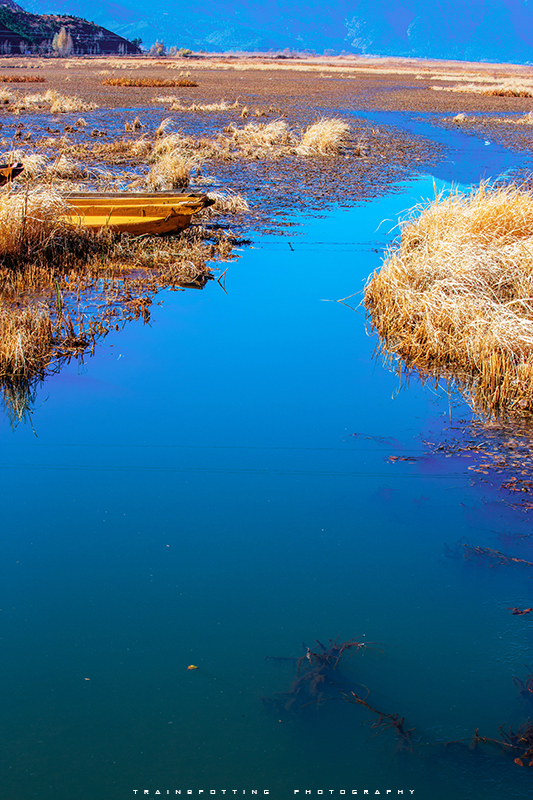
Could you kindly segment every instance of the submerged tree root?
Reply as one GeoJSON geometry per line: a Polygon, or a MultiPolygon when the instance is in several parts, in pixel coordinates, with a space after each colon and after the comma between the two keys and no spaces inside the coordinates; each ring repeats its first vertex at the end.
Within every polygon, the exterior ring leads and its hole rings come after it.
{"type": "Polygon", "coordinates": [[[371,644],[354,639],[339,644],[336,640],[329,640],[328,647],[316,639],[317,644],[314,648],[304,647],[306,653],[297,659],[267,657],[268,660],[297,662],[296,675],[288,692],[277,693],[271,698],[263,698],[263,702],[266,707],[272,708],[278,713],[285,711],[298,712],[312,705],[319,707],[327,700],[343,699],[350,703],[358,704],[377,715],[378,719],[372,724],[373,736],[388,729],[393,729],[398,739],[399,748],[411,748],[411,729],[404,729],[404,718],[398,715],[379,711],[372,706],[354,690],[354,684],[337,669],[342,655],[349,650],[357,652],[371,644]]]}

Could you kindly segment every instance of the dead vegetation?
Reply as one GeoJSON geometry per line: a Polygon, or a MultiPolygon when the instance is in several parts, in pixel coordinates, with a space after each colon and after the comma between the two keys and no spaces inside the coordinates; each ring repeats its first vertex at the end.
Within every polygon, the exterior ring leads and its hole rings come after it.
{"type": "MultiPolygon", "coordinates": [[[[488,76],[478,76],[474,78],[469,75],[470,81],[466,82],[461,81],[448,86],[435,85],[430,87],[433,91],[445,91],[449,92],[478,94],[495,97],[507,97],[526,98],[533,97],[533,83],[526,80],[519,80],[510,77],[501,80],[497,80],[488,76]]],[[[440,80],[458,80],[450,76],[441,76],[440,80]]]]}
{"type": "Polygon", "coordinates": [[[0,104],[4,111],[19,114],[23,111],[48,111],[54,114],[82,111],[86,112],[99,107],[94,103],[86,101],[76,96],[65,95],[53,89],[48,90],[43,94],[21,94],[20,92],[4,89],[0,91],[0,104]]]}
{"type": "Polygon", "coordinates": [[[139,180],[139,185],[144,185],[150,191],[159,191],[183,188],[188,187],[190,180],[191,172],[195,169],[199,169],[199,161],[193,156],[182,155],[178,152],[173,151],[162,154],[156,162],[151,168],[146,178],[139,180]]]}
{"type": "Polygon", "coordinates": [[[153,102],[161,103],[169,106],[169,110],[173,111],[192,112],[224,112],[233,110],[241,107],[241,103],[236,99],[232,104],[223,99],[217,102],[205,103],[194,102],[188,105],[183,104],[180,98],[174,95],[169,96],[162,96],[154,98],[153,102]]]}
{"type": "Polygon", "coordinates": [[[26,75],[4,75],[0,76],[0,82],[7,83],[44,83],[46,79],[42,76],[26,75]]]}
{"type": "Polygon", "coordinates": [[[533,194],[518,187],[490,188],[484,184],[469,194],[454,193],[435,197],[434,201],[415,208],[402,224],[400,245],[388,253],[381,270],[372,275],[366,286],[365,303],[373,326],[379,335],[381,351],[387,361],[409,371],[416,370],[422,377],[455,382],[474,408],[490,416],[511,412],[533,412],[533,194]]]}
{"type": "Polygon", "coordinates": [[[180,289],[184,286],[201,287],[213,276],[207,262],[230,258],[233,242],[231,233],[211,231],[201,226],[191,227],[178,236],[164,238],[120,236],[104,229],[96,233],[67,222],[68,200],[50,188],[41,188],[13,191],[4,196],[0,209],[0,388],[13,422],[20,420],[27,413],[36,384],[67,361],[92,351],[98,339],[130,319],[149,319],[153,297],[160,288],[180,289]]]}
{"type": "Polygon", "coordinates": [[[168,79],[158,78],[134,78],[122,77],[120,78],[106,78],[102,81],[102,85],[128,87],[195,87],[199,84],[189,78],[168,79]]]}

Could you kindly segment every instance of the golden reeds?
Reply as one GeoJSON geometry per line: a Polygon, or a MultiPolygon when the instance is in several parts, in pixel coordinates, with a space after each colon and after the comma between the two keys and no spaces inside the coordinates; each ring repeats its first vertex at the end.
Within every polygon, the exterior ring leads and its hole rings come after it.
{"type": "Polygon", "coordinates": [[[126,132],[135,132],[145,127],[138,116],[134,118],[133,122],[125,122],[124,128],[126,132]]]}
{"type": "Polygon", "coordinates": [[[398,357],[407,370],[417,370],[422,376],[454,381],[475,409],[490,415],[521,411],[533,412],[533,194],[518,187],[491,188],[484,184],[469,194],[454,193],[437,196],[433,202],[415,208],[409,217],[401,223],[401,239],[398,247],[389,251],[382,268],[371,276],[367,284],[364,301],[374,327],[379,334],[382,353],[391,363],[398,357]]]}
{"type": "Polygon", "coordinates": [[[98,108],[96,104],[81,99],[80,97],[65,95],[55,90],[51,89],[42,94],[24,95],[16,91],[12,91],[5,89],[0,89],[0,103],[4,108],[4,110],[12,112],[16,114],[22,111],[29,111],[46,110],[52,113],[65,113],[79,111],[89,111],[98,108]]]}
{"type": "MultiPolygon", "coordinates": [[[[170,131],[176,121],[171,117],[166,117],[152,135],[147,132],[140,138],[123,138],[104,143],[74,143],[65,137],[40,139],[36,144],[42,148],[60,150],[64,155],[73,157],[78,161],[90,158],[113,164],[144,162],[154,163],[167,154],[194,160],[195,165],[208,160],[218,160],[229,161],[243,159],[252,160],[288,157],[331,157],[339,154],[350,138],[351,129],[348,124],[337,118],[323,118],[310,125],[303,131],[289,126],[285,120],[277,119],[267,123],[251,122],[240,127],[232,122],[212,138],[188,136],[178,131],[170,131]]],[[[353,143],[352,154],[357,156],[367,153],[368,147],[365,142],[353,143]]],[[[140,120],[127,124],[129,134],[139,129],[140,120]]],[[[71,125],[68,132],[74,132],[71,125]]],[[[96,130],[92,135],[97,139],[96,130]]]]}
{"type": "Polygon", "coordinates": [[[45,83],[45,78],[41,76],[25,75],[2,75],[0,78],[0,82],[5,83],[45,83]]]}
{"type": "Polygon", "coordinates": [[[169,96],[161,96],[154,98],[153,102],[163,103],[169,105],[169,110],[173,111],[192,112],[224,112],[239,108],[241,105],[237,99],[232,104],[223,99],[217,102],[207,103],[200,103],[194,102],[188,105],[182,103],[180,99],[174,95],[169,96]]]}
{"type": "Polygon", "coordinates": [[[74,229],[62,220],[68,210],[68,204],[64,197],[48,187],[9,192],[3,196],[0,205],[0,265],[17,270],[27,263],[33,265],[54,263],[58,268],[72,257],[77,256],[86,249],[91,250],[89,243],[91,239],[89,232],[74,229]]]}
{"type": "Polygon", "coordinates": [[[350,130],[350,125],[339,118],[321,118],[314,123],[307,127],[302,136],[301,141],[297,148],[297,152],[301,155],[328,155],[337,154],[340,150],[345,141],[350,130]]]}
{"type": "Polygon", "coordinates": [[[215,202],[209,207],[202,212],[203,216],[207,216],[223,214],[245,214],[249,213],[250,209],[248,202],[242,195],[228,192],[218,192],[212,191],[208,193],[208,197],[215,202]]]}
{"type": "Polygon", "coordinates": [[[151,168],[144,182],[146,188],[150,191],[155,191],[168,190],[187,187],[189,183],[191,171],[198,168],[200,164],[196,158],[183,155],[178,151],[172,151],[162,155],[151,168]]]}
{"type": "Polygon", "coordinates": [[[450,86],[431,86],[430,88],[435,91],[446,91],[462,93],[471,93],[492,96],[513,97],[522,98],[533,97],[533,85],[531,82],[513,78],[509,78],[501,80],[496,80],[485,77],[481,77],[468,83],[460,82],[450,86]]]}
{"type": "Polygon", "coordinates": [[[124,77],[120,78],[107,78],[102,81],[102,85],[129,87],[195,87],[199,85],[196,82],[188,78],[169,79],[155,78],[131,78],[124,77]]]}
{"type": "Polygon", "coordinates": [[[119,236],[106,229],[96,233],[63,221],[68,210],[68,200],[49,189],[11,191],[4,195],[0,207],[0,388],[6,409],[15,424],[28,413],[36,383],[71,357],[79,357],[92,348],[98,338],[132,318],[149,319],[149,309],[156,292],[163,287],[177,289],[185,285],[202,286],[212,275],[206,261],[230,256],[232,245],[231,237],[221,232],[203,232],[201,226],[167,238],[119,236]]]}

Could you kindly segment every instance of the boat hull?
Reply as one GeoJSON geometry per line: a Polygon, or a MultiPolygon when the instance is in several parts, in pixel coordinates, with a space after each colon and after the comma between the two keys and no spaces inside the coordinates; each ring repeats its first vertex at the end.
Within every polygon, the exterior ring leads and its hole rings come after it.
{"type": "Polygon", "coordinates": [[[70,209],[66,219],[72,224],[96,230],[107,228],[119,232],[130,233],[135,235],[152,234],[165,234],[182,230],[190,224],[193,215],[204,208],[212,205],[213,201],[204,194],[186,193],[95,193],[73,193],[68,198],[70,209]]]}

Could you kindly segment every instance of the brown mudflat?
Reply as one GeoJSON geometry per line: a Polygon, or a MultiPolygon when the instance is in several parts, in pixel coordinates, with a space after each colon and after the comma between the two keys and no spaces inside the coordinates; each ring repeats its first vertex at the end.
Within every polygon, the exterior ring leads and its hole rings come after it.
{"type": "Polygon", "coordinates": [[[162,81],[185,78],[199,85],[172,89],[184,103],[219,101],[221,97],[231,100],[238,96],[241,101],[253,105],[277,104],[284,115],[298,110],[320,108],[335,111],[348,107],[352,109],[408,110],[453,113],[530,111],[532,101],[528,97],[452,92],[448,89],[454,85],[503,80],[519,82],[530,80],[530,67],[521,65],[489,64],[384,58],[371,59],[359,56],[326,58],[277,58],[257,56],[212,56],[176,59],[83,57],[74,59],[2,58],[0,66],[7,71],[11,68],[18,76],[32,69],[45,79],[45,86],[66,93],[74,93],[105,108],[139,108],[150,104],[161,92],[161,87],[111,85],[103,83],[111,80],[126,79],[162,81]]]}

